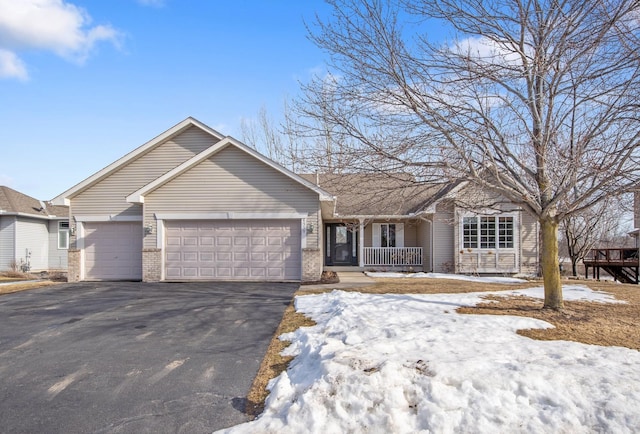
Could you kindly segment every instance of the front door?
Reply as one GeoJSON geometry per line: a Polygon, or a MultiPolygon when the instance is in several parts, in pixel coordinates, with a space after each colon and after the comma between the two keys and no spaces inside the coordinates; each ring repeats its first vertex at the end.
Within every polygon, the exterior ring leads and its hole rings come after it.
{"type": "Polygon", "coordinates": [[[343,224],[328,224],[326,227],[327,242],[326,265],[333,266],[345,266],[358,265],[357,250],[357,234],[349,228],[343,224]]]}

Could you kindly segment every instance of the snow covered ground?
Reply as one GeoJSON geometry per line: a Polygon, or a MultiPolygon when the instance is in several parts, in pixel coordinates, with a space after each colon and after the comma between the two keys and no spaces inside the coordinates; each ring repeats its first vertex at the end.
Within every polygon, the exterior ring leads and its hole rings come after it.
{"type": "MultiPolygon", "coordinates": [[[[515,334],[518,329],[552,327],[547,322],[522,317],[457,314],[456,307],[478,304],[483,294],[379,295],[335,291],[296,298],[296,309],[316,321],[316,326],[301,329],[284,337],[294,343],[285,351],[295,357],[288,370],[272,381],[264,413],[255,421],[227,429],[226,433],[412,433],[418,432],[441,433],[589,433],[593,432],[630,433],[640,431],[640,352],[620,347],[602,347],[564,341],[537,341],[515,334]]],[[[609,295],[576,285],[564,287],[564,298],[610,302],[615,301],[609,295]]],[[[499,292],[542,297],[542,287],[525,290],[499,292]]]]}

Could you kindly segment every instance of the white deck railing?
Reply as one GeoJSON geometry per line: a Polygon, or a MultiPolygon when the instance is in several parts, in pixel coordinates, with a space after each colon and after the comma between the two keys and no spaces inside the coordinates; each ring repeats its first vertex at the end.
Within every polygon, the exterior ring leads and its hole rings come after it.
{"type": "Polygon", "coordinates": [[[364,247],[364,266],[422,266],[423,250],[421,247],[388,247],[364,247]]]}

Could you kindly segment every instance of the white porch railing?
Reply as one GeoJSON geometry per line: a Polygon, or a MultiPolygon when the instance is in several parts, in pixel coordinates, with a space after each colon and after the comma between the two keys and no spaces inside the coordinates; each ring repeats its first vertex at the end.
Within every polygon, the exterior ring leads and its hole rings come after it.
{"type": "Polygon", "coordinates": [[[422,266],[423,251],[422,247],[364,247],[364,266],[422,266]]]}

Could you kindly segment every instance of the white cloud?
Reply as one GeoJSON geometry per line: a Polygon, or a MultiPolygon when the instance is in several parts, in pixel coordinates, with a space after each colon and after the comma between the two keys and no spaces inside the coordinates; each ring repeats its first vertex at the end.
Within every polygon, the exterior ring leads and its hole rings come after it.
{"type": "Polygon", "coordinates": [[[23,81],[28,80],[28,75],[26,67],[22,61],[13,52],[6,50],[0,48],[0,79],[5,78],[16,78],[23,81]]]}
{"type": "Polygon", "coordinates": [[[4,50],[6,58],[13,58],[12,64],[21,66],[23,77],[27,73],[23,63],[18,58],[16,53],[23,49],[32,49],[50,51],[66,59],[80,63],[84,62],[98,42],[104,41],[118,45],[120,34],[116,29],[109,25],[101,25],[91,26],[91,17],[84,9],[62,0],[0,0],[0,49],[4,50]]]}
{"type": "Polygon", "coordinates": [[[471,37],[458,41],[451,47],[453,51],[459,54],[468,55],[473,58],[490,63],[507,64],[516,65],[521,64],[521,59],[519,55],[512,50],[508,50],[501,46],[495,41],[485,37],[471,37]]]}

